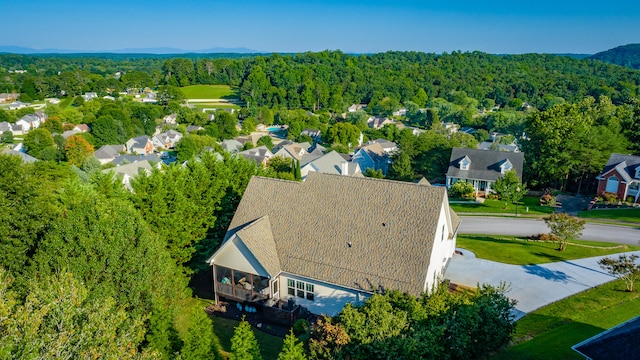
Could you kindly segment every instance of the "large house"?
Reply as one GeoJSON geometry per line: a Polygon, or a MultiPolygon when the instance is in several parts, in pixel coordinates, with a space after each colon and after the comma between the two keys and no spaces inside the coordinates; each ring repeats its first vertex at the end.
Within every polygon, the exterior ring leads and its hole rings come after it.
{"type": "Polygon", "coordinates": [[[153,143],[150,137],[146,135],[135,137],[128,140],[125,145],[126,147],[126,151],[132,154],[147,155],[153,152],[154,148],[153,143]]]}
{"type": "Polygon", "coordinates": [[[627,155],[612,153],[602,172],[595,178],[599,181],[598,186],[597,193],[600,197],[606,193],[615,193],[618,199],[625,200],[630,196],[634,202],[638,202],[640,195],[640,156],[627,155]]]}
{"type": "Polygon", "coordinates": [[[352,162],[358,164],[363,173],[368,169],[379,170],[386,175],[391,161],[389,154],[384,149],[381,143],[374,143],[360,147],[362,148],[357,149],[352,158],[352,162]]]}
{"type": "Polygon", "coordinates": [[[177,131],[173,130],[168,130],[168,131],[155,135],[152,139],[153,145],[157,148],[167,149],[171,149],[175,147],[178,142],[183,138],[183,134],[177,131]]]}
{"type": "Polygon", "coordinates": [[[332,151],[328,153],[320,155],[307,155],[303,157],[300,163],[301,167],[301,176],[304,181],[310,172],[319,172],[327,174],[332,174],[350,176],[361,174],[359,165],[343,158],[340,154],[335,151],[332,151]]]}
{"type": "Polygon", "coordinates": [[[509,170],[515,170],[519,179],[522,179],[524,155],[520,152],[509,152],[463,148],[453,148],[451,154],[449,166],[446,175],[446,187],[449,188],[457,181],[465,181],[473,184],[476,194],[481,195],[492,192],[491,185],[509,170]]]}
{"type": "Polygon", "coordinates": [[[245,303],[252,303],[266,311],[283,304],[295,303],[316,314],[335,315],[349,302],[360,303],[377,291],[396,289],[417,296],[435,288],[455,250],[456,235],[460,220],[450,208],[445,188],[379,179],[324,174],[311,172],[304,183],[255,176],[251,179],[220,247],[207,261],[213,268],[215,296],[245,303]]]}

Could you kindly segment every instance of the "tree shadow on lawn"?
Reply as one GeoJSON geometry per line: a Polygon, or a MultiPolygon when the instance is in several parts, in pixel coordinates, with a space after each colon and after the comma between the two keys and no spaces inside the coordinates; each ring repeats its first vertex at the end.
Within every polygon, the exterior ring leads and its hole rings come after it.
{"type": "MultiPolygon", "coordinates": [[[[537,257],[545,258],[549,260],[551,261],[549,262],[559,262],[566,261],[566,259],[552,254],[541,252],[535,252],[530,254],[537,257]]],[[[534,264],[529,264],[532,265],[536,265],[534,264]]]]}

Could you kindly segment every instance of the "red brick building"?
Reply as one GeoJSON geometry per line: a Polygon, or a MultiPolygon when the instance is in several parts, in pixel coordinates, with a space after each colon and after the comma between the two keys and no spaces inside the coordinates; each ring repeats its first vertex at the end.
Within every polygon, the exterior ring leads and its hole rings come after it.
{"type": "Polygon", "coordinates": [[[598,185],[597,195],[601,196],[606,193],[613,193],[617,195],[618,199],[623,200],[630,198],[634,202],[638,202],[640,191],[640,156],[618,154],[614,153],[610,157],[601,174],[595,178],[599,180],[598,185]]]}

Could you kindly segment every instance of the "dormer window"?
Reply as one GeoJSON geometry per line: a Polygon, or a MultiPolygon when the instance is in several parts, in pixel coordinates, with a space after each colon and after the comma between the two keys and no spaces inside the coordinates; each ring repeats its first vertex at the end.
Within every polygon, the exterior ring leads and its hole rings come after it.
{"type": "Polygon", "coordinates": [[[459,163],[461,171],[462,170],[468,170],[469,168],[470,162],[471,162],[468,156],[465,156],[459,163]]]}
{"type": "Polygon", "coordinates": [[[638,166],[637,168],[636,166],[635,174],[634,178],[639,179],[640,179],[640,166],[638,166]]]}
{"type": "Polygon", "coordinates": [[[508,159],[503,162],[504,163],[500,166],[501,170],[502,175],[503,174],[512,169],[513,167],[510,161],[508,159]]]}

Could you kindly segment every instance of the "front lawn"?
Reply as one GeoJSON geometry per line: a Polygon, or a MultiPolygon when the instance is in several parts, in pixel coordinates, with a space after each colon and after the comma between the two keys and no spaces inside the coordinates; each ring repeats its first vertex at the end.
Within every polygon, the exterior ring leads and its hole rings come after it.
{"type": "Polygon", "coordinates": [[[585,359],[570,348],[571,347],[603,331],[637,316],[640,308],[640,292],[631,293],[624,291],[626,285],[621,281],[614,281],[592,289],[588,290],[539,309],[518,320],[512,346],[501,351],[491,358],[495,360],[518,359],[532,360],[543,359],[585,359]]]}
{"type": "Polygon", "coordinates": [[[640,209],[636,208],[632,209],[605,209],[601,210],[581,211],[577,214],[580,218],[595,219],[616,220],[619,221],[635,223],[640,223],[640,209]]]}
{"type": "Polygon", "coordinates": [[[553,242],[534,241],[516,237],[500,237],[481,235],[458,235],[457,240],[457,246],[475,253],[478,258],[509,264],[518,265],[540,264],[561,261],[600,256],[624,252],[640,250],[640,246],[628,245],[618,245],[610,243],[586,241],[575,241],[567,245],[565,251],[557,251],[558,244],[553,242]],[[587,245],[585,247],[576,245],[587,245]]]}
{"type": "MultiPolygon", "coordinates": [[[[470,203],[450,204],[451,208],[458,213],[467,213],[471,212],[476,213],[502,214],[515,216],[516,204],[508,204],[505,210],[505,202],[498,200],[492,200],[486,199],[483,204],[477,203],[470,203]]],[[[547,206],[539,206],[539,197],[524,197],[518,205],[518,214],[522,216],[527,215],[541,216],[553,213],[554,208],[547,206]]]]}
{"type": "Polygon", "coordinates": [[[230,86],[226,85],[193,85],[189,86],[181,87],[181,90],[184,95],[186,99],[221,99],[238,98],[239,96],[236,90],[230,86]]]}

